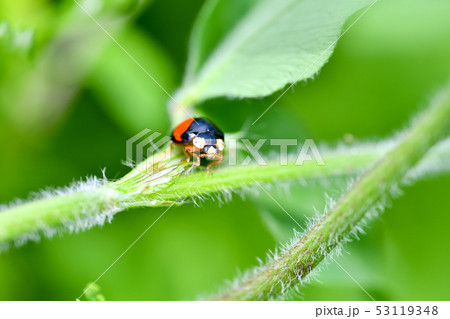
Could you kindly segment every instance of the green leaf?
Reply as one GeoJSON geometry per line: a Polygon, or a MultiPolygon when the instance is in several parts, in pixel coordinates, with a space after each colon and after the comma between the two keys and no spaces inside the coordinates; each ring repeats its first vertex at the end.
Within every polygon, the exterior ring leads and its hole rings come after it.
{"type": "Polygon", "coordinates": [[[309,78],[317,72],[329,58],[346,20],[353,14],[373,1],[367,0],[264,0],[260,1],[250,0],[234,0],[224,1],[210,0],[205,6],[197,20],[191,40],[186,74],[184,82],[177,96],[178,101],[185,106],[192,105],[209,98],[224,96],[231,98],[260,97],[270,94],[282,88],[289,83],[309,78]]]}
{"type": "Polygon", "coordinates": [[[188,82],[190,78],[195,76],[202,65],[214,49],[227,34],[259,0],[224,1],[215,0],[211,0],[206,2],[199,14],[191,36],[188,55],[187,69],[185,75],[185,82],[188,82]]]}

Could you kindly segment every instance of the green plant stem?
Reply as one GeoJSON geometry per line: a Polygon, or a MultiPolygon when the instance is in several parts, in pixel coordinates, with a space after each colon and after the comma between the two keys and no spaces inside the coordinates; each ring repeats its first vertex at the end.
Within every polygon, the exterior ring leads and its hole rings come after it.
{"type": "MultiPolygon", "coordinates": [[[[112,215],[127,208],[147,206],[153,207],[164,206],[177,202],[181,203],[180,197],[199,196],[205,195],[226,190],[235,190],[254,185],[254,180],[264,183],[295,179],[311,180],[327,178],[333,176],[353,176],[361,172],[377,159],[390,147],[384,143],[379,143],[377,147],[363,147],[357,146],[332,153],[322,152],[326,165],[320,166],[313,162],[306,162],[301,166],[289,165],[281,166],[277,163],[270,163],[266,166],[255,165],[227,167],[214,171],[214,176],[208,175],[203,171],[185,175],[180,175],[186,167],[179,164],[178,158],[173,162],[167,162],[163,161],[164,154],[158,154],[141,164],[119,181],[106,183],[105,185],[92,189],[59,195],[43,199],[39,199],[8,208],[0,212],[0,243],[15,241],[28,234],[43,231],[49,228],[63,226],[68,223],[86,218],[91,218],[106,213],[112,215]],[[163,169],[175,165],[173,170],[160,175],[163,169]],[[157,163],[162,163],[162,167],[151,172],[157,163]],[[195,180],[195,185],[191,187],[195,180]]],[[[439,166],[440,159],[450,157],[450,143],[429,153],[424,163],[428,166],[439,166]]]]}
{"type": "Polygon", "coordinates": [[[401,184],[409,170],[416,165],[432,146],[448,134],[450,127],[450,89],[439,94],[428,109],[409,131],[395,148],[374,164],[340,199],[314,226],[279,257],[261,268],[252,276],[219,297],[219,299],[230,300],[265,300],[280,297],[287,288],[305,278],[314,268],[355,230],[355,226],[368,214],[384,206],[385,202],[392,194],[393,189],[401,184]]]}
{"type": "Polygon", "coordinates": [[[46,199],[37,200],[13,207],[0,213],[0,243],[11,241],[18,239],[22,236],[38,231],[44,231],[49,227],[61,225],[65,222],[84,218],[96,213],[98,214],[104,211],[113,209],[118,206],[121,194],[113,189],[108,187],[100,187],[95,189],[57,196],[46,199]]]}
{"type": "MultiPolygon", "coordinates": [[[[383,142],[371,146],[357,145],[333,151],[321,151],[326,165],[322,166],[313,161],[307,161],[301,166],[291,164],[283,166],[276,162],[270,162],[265,166],[254,165],[242,166],[230,166],[214,170],[214,176],[209,175],[203,170],[188,174],[182,174],[190,164],[181,164],[179,156],[169,156],[167,150],[157,154],[139,165],[122,179],[115,182],[108,182],[102,186],[92,189],[64,192],[48,198],[35,200],[8,208],[0,211],[0,243],[21,242],[50,233],[53,228],[67,228],[76,230],[88,228],[103,223],[105,215],[111,217],[116,213],[131,207],[156,207],[183,203],[185,198],[205,195],[223,191],[231,191],[254,186],[254,181],[265,183],[296,179],[308,180],[323,179],[332,176],[353,176],[365,170],[391,147],[389,142],[383,142]]],[[[450,156],[450,142],[430,153],[424,163],[431,167],[438,165],[441,158],[450,156]]],[[[405,149],[401,154],[408,152],[407,168],[422,155],[423,148],[416,148],[415,143],[413,149],[405,149]]],[[[434,141],[432,133],[433,127],[427,128],[421,140],[434,141]]],[[[405,156],[390,161],[400,167],[405,156]]],[[[447,119],[443,116],[441,121],[447,119]]]]}

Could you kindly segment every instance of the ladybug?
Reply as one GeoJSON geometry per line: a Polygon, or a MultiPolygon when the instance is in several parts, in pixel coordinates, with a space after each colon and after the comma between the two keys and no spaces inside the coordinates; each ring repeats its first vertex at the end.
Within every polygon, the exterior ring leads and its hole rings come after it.
{"type": "Polygon", "coordinates": [[[210,162],[207,168],[208,172],[211,173],[210,167],[223,161],[223,151],[225,146],[224,141],[224,134],[217,126],[210,121],[204,118],[189,118],[179,124],[174,130],[171,137],[172,143],[184,146],[184,152],[187,157],[185,161],[189,162],[191,158],[195,159],[194,165],[199,167],[201,158],[205,158],[210,162]]]}

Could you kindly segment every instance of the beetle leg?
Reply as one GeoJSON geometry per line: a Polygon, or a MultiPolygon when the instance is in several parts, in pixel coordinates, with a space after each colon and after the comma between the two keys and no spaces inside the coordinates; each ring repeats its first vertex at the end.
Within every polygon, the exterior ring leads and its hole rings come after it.
{"type": "Polygon", "coordinates": [[[187,163],[189,163],[189,162],[191,158],[191,154],[187,149],[187,145],[183,150],[183,151],[186,156],[186,157],[183,161],[187,163]]]}
{"type": "Polygon", "coordinates": [[[218,154],[215,161],[211,162],[207,167],[207,172],[212,175],[213,175],[213,171],[212,173],[211,168],[213,165],[216,165],[222,162],[223,160],[223,156],[222,154],[218,154]]]}
{"type": "Polygon", "coordinates": [[[200,164],[200,157],[198,148],[192,145],[186,145],[184,149],[184,152],[187,157],[185,161],[188,162],[189,162],[191,157],[194,157],[195,159],[194,166],[199,166],[200,164]]]}
{"type": "Polygon", "coordinates": [[[192,145],[186,145],[183,150],[183,151],[186,156],[186,159],[185,157],[184,162],[189,163],[192,156],[193,156],[192,153],[193,155],[192,145]]]}

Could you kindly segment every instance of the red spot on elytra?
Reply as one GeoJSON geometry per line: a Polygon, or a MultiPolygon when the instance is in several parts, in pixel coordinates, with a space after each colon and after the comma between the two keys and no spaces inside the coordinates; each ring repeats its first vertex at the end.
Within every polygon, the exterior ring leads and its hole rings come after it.
{"type": "Polygon", "coordinates": [[[173,136],[176,141],[182,142],[182,140],[181,136],[191,125],[194,120],[194,118],[189,118],[181,123],[174,129],[173,136]]]}

